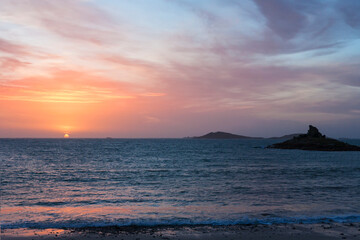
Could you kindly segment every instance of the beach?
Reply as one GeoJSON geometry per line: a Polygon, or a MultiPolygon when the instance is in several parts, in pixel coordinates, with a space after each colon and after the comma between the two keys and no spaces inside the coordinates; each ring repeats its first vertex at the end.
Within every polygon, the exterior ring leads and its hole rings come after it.
{"type": "Polygon", "coordinates": [[[360,223],[320,223],[318,224],[288,224],[266,225],[244,225],[222,226],[200,225],[202,226],[169,226],[147,227],[108,227],[73,229],[12,229],[2,230],[1,235],[1,240],[15,240],[19,239],[30,240],[65,239],[63,240],[103,239],[108,240],[112,239],[135,240],[165,239],[184,240],[206,239],[210,240],[221,239],[233,240],[238,239],[246,239],[258,240],[262,239],[283,240],[289,239],[296,240],[306,240],[345,239],[360,239],[360,223]]]}

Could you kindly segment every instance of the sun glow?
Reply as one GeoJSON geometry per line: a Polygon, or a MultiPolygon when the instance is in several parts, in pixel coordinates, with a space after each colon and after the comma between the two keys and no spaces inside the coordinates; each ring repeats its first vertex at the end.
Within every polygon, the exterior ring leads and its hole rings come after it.
{"type": "Polygon", "coordinates": [[[69,134],[65,133],[64,136],[64,138],[69,138],[71,136],[69,134]]]}

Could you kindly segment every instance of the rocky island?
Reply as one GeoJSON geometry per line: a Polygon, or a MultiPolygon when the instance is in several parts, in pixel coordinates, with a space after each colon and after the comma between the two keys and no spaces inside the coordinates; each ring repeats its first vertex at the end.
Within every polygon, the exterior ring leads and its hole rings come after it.
{"type": "Polygon", "coordinates": [[[303,134],[296,136],[289,140],[285,141],[281,143],[278,143],[268,146],[268,148],[287,149],[313,150],[318,151],[360,151],[360,147],[336,140],[337,139],[328,138],[324,135],[322,135],[316,127],[310,125],[307,134],[303,134]]]}

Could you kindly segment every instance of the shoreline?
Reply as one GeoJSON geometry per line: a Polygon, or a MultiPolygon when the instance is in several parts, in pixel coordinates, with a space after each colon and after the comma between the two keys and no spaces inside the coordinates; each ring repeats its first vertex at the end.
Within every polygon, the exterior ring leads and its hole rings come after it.
{"type": "Polygon", "coordinates": [[[258,240],[263,239],[282,240],[289,239],[296,240],[349,239],[360,239],[360,222],[358,223],[327,223],[305,224],[284,224],[264,225],[260,224],[256,225],[241,225],[219,226],[207,225],[157,226],[153,227],[135,226],[119,227],[115,226],[109,227],[93,227],[62,229],[1,229],[0,240],[17,240],[21,239],[28,240],[37,240],[64,239],[62,240],[103,239],[108,240],[112,239],[135,240],[166,239],[171,240],[200,239],[210,239],[208,240],[223,239],[231,240],[240,239],[258,240]]]}

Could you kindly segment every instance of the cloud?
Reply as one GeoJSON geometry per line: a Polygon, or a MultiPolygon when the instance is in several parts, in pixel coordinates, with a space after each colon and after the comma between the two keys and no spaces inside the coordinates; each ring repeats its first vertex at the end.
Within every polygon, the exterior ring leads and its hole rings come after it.
{"type": "Polygon", "coordinates": [[[6,57],[0,57],[0,67],[2,70],[3,71],[13,71],[18,68],[22,67],[26,67],[29,63],[28,62],[24,62],[14,58],[6,57]]]}
{"type": "Polygon", "coordinates": [[[5,53],[17,55],[28,55],[29,53],[26,47],[23,46],[18,44],[12,43],[11,41],[4,39],[0,38],[0,51],[5,53]]]}
{"type": "Polygon", "coordinates": [[[104,56],[100,55],[99,58],[109,63],[115,64],[119,66],[122,66],[136,69],[138,70],[149,71],[158,67],[156,65],[146,61],[142,60],[129,58],[118,55],[114,55],[104,56]]]}
{"type": "MultiPolygon", "coordinates": [[[[111,1],[111,5],[106,1],[39,1],[3,0],[0,7],[2,26],[14,35],[4,34],[0,37],[0,64],[1,68],[0,103],[2,107],[11,106],[6,114],[20,115],[27,110],[25,106],[32,106],[40,115],[61,105],[61,112],[51,115],[58,117],[60,126],[61,116],[77,115],[79,109],[94,109],[84,113],[78,124],[90,114],[93,121],[107,127],[110,133],[120,128],[140,134],[145,132],[150,136],[154,129],[145,127],[158,125],[155,131],[182,134],[187,127],[196,121],[197,127],[204,131],[224,124],[232,129],[249,126],[260,119],[267,119],[268,126],[274,126],[278,120],[297,122],[304,122],[314,119],[319,121],[358,118],[359,74],[359,53],[356,41],[359,37],[356,9],[358,4],[353,1],[331,1],[326,3],[320,0],[298,1],[293,0],[253,1],[218,0],[208,1],[158,1],[156,7],[146,4],[149,8],[144,15],[142,1],[111,1]],[[38,110],[46,105],[46,111],[38,110]],[[78,106],[67,113],[72,106],[78,106]]],[[[72,122],[64,118],[63,126],[72,122]]]]}
{"type": "Polygon", "coordinates": [[[42,28],[62,37],[74,40],[78,40],[95,44],[102,44],[111,43],[113,40],[121,38],[120,34],[117,28],[119,24],[108,14],[90,2],[84,1],[75,1],[71,0],[53,1],[31,0],[32,1],[12,0],[3,0],[0,10],[4,16],[5,20],[15,22],[26,27],[33,27],[42,28]]]}
{"type": "MultiPolygon", "coordinates": [[[[173,2],[195,14],[206,26],[209,30],[213,30],[220,26],[225,26],[226,21],[225,20],[225,19],[221,17],[217,14],[205,8],[197,3],[187,1],[183,0],[175,0],[177,1],[173,1],[173,2]]],[[[211,5],[211,4],[212,3],[208,4],[211,5]]]]}
{"type": "Polygon", "coordinates": [[[346,23],[353,28],[357,30],[359,30],[360,22],[360,18],[359,14],[360,8],[360,2],[355,0],[349,1],[339,1],[337,2],[337,6],[341,12],[344,18],[346,23]]]}
{"type": "Polygon", "coordinates": [[[253,0],[258,6],[260,10],[266,18],[268,27],[279,36],[284,39],[289,39],[293,38],[306,26],[307,22],[306,17],[302,13],[297,11],[294,5],[289,1],[280,0],[274,1],[269,1],[253,0]]]}
{"type": "Polygon", "coordinates": [[[86,104],[93,103],[97,103],[122,99],[130,99],[136,97],[133,88],[130,84],[116,82],[96,76],[81,72],[73,71],[59,70],[52,72],[52,76],[48,77],[38,76],[17,80],[11,81],[11,84],[6,83],[0,84],[0,91],[1,93],[0,100],[13,101],[21,101],[51,103],[81,103],[86,104]]]}
{"type": "Polygon", "coordinates": [[[311,51],[315,53],[320,50],[324,54],[329,54],[335,50],[345,45],[347,38],[340,37],[336,32],[341,28],[342,17],[332,12],[337,10],[335,4],[325,4],[321,1],[314,0],[308,1],[286,1],[282,0],[270,1],[236,1],[229,0],[220,2],[214,1],[204,6],[197,2],[179,1],[175,1],[181,6],[192,11],[195,16],[204,22],[207,31],[195,33],[188,31],[174,35],[175,45],[174,50],[178,52],[182,52],[190,55],[201,54],[207,59],[218,58],[225,58],[233,61],[248,62],[259,55],[275,56],[282,54],[294,54],[311,51]],[[201,35],[205,34],[206,38],[201,35]],[[200,44],[197,43],[201,40],[200,44]]]}
{"type": "Polygon", "coordinates": [[[148,123],[158,123],[162,121],[159,119],[160,118],[150,116],[146,116],[146,118],[145,118],[148,123]]]}
{"type": "Polygon", "coordinates": [[[141,96],[150,97],[159,97],[164,96],[167,94],[165,93],[160,93],[151,92],[147,93],[141,94],[141,96]]]}

